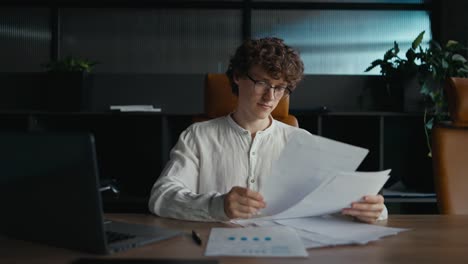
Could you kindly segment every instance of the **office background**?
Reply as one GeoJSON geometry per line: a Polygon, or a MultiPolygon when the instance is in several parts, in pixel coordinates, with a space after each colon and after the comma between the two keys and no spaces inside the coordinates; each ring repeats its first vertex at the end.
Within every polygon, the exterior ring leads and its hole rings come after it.
{"type": "Polygon", "coordinates": [[[209,72],[225,72],[230,55],[245,37],[278,36],[299,50],[305,62],[306,78],[291,98],[291,111],[298,116],[301,127],[318,134],[369,148],[372,152],[360,168],[361,170],[394,169],[393,183],[409,174],[414,174],[413,187],[420,181],[421,190],[430,191],[432,178],[431,162],[425,156],[426,148],[422,129],[421,98],[415,86],[406,97],[414,100],[405,103],[405,108],[397,111],[385,108],[375,99],[374,91],[383,84],[377,69],[370,73],[364,73],[364,69],[397,41],[404,51],[420,31],[425,31],[425,43],[432,38],[444,43],[451,38],[468,45],[468,23],[463,17],[468,4],[464,1],[383,0],[289,1],[133,1],[126,0],[76,1],[21,1],[3,1],[0,5],[0,75],[3,80],[0,104],[1,130],[89,130],[96,135],[102,177],[115,179],[128,199],[120,199],[112,209],[145,210],[144,201],[152,184],[159,174],[179,133],[191,123],[191,116],[203,112],[203,95],[204,75],[209,72]],[[41,100],[44,63],[69,56],[85,58],[98,62],[93,73],[87,77],[89,90],[79,111],[72,113],[48,111],[41,100]],[[131,115],[117,115],[108,113],[108,107],[113,104],[152,104],[163,109],[163,114],[131,115]],[[323,116],[316,111],[326,105],[332,115],[323,116]]]}

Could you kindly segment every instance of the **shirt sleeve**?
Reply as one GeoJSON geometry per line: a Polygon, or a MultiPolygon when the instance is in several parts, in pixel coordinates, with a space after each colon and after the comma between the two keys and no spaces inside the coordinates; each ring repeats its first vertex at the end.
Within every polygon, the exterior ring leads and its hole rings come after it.
{"type": "Polygon", "coordinates": [[[384,206],[384,207],[381,213],[381,214],[377,220],[380,221],[380,220],[384,220],[388,219],[388,211],[385,205],[384,206]]]}
{"type": "Polygon", "coordinates": [[[182,133],[176,145],[171,151],[170,156],[170,160],[160,176],[153,186],[151,192],[149,202],[149,210],[153,213],[160,216],[179,219],[197,221],[224,221],[228,220],[224,212],[224,197],[221,193],[213,192],[202,194],[197,193],[199,181],[199,147],[197,144],[193,125],[182,133]]]}

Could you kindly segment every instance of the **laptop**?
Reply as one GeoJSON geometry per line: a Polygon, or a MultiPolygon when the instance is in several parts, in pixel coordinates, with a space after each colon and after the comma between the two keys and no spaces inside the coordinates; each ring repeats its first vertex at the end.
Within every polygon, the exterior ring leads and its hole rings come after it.
{"type": "Polygon", "coordinates": [[[100,254],[106,254],[121,251],[176,236],[181,232],[160,227],[105,220],[103,214],[94,138],[90,133],[38,132],[0,132],[0,206],[1,210],[0,223],[0,234],[13,238],[43,243],[54,246],[100,254]]]}

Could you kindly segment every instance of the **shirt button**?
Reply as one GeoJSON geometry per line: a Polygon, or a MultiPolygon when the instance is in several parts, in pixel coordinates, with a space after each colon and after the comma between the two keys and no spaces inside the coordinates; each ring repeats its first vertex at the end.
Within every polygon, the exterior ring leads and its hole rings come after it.
{"type": "Polygon", "coordinates": [[[256,153],[254,152],[252,152],[252,154],[254,157],[256,153]]]}
{"type": "Polygon", "coordinates": [[[251,183],[255,183],[255,179],[251,179],[250,181],[251,183]]]}

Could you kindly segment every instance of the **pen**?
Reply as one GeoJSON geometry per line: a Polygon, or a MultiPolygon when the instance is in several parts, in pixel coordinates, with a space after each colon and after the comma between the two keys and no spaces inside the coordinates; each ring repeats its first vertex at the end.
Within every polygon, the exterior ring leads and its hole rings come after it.
{"type": "Polygon", "coordinates": [[[202,241],[199,234],[193,230],[192,231],[192,238],[198,245],[202,245],[202,241]]]}

